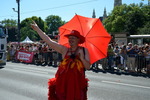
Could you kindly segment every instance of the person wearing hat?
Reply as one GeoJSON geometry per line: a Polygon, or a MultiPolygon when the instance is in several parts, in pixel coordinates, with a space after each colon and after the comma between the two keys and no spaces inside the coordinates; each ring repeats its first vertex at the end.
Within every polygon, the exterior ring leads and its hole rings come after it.
{"type": "Polygon", "coordinates": [[[58,69],[55,75],[55,78],[49,79],[48,85],[49,87],[48,100],[87,100],[87,94],[88,80],[85,76],[85,69],[90,69],[91,63],[90,65],[90,60],[89,53],[87,49],[80,46],[78,45],[85,42],[85,38],[81,35],[80,34],[77,30],[73,30],[69,33],[64,36],[67,38],[68,38],[69,47],[64,46],[54,41],[43,32],[34,21],[31,25],[31,26],[48,45],[53,49],[62,54],[62,56],[63,60],[61,62],[58,67],[58,69]]]}

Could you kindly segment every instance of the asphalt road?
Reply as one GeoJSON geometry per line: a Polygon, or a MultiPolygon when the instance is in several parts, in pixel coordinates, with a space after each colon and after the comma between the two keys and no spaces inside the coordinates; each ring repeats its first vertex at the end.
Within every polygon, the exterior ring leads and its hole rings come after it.
{"type": "MultiPolygon", "coordinates": [[[[2,67],[0,70],[0,100],[47,100],[47,82],[49,78],[53,78],[57,69],[57,68],[45,66],[46,67],[33,65],[29,64],[15,63],[8,62],[6,66],[2,67]]],[[[91,71],[86,71],[86,74],[90,81],[89,80],[88,96],[88,100],[150,100],[150,77],[149,77],[145,75],[138,75],[134,74],[120,73],[108,72],[102,71],[94,72],[90,70],[91,71]]]]}

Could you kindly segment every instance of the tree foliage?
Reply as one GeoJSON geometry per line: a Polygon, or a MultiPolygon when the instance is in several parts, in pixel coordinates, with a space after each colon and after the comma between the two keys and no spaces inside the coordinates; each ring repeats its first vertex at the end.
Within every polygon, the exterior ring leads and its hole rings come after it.
{"type": "Polygon", "coordinates": [[[3,27],[12,28],[16,28],[17,26],[17,21],[12,19],[6,19],[2,21],[1,20],[1,24],[5,26],[3,27]]]}
{"type": "Polygon", "coordinates": [[[39,17],[34,16],[30,18],[27,18],[21,22],[21,40],[23,40],[28,36],[31,40],[35,41],[40,40],[40,38],[38,34],[31,28],[30,24],[34,21],[37,23],[40,28],[44,31],[48,30],[47,29],[46,23],[39,17]]]}
{"type": "Polygon", "coordinates": [[[111,14],[110,12],[110,14],[106,20],[103,21],[105,22],[103,22],[108,32],[122,32],[120,31],[124,30],[124,24],[126,20],[127,16],[127,12],[131,9],[128,8],[127,10],[127,5],[123,4],[125,5],[120,6],[116,6],[112,12],[111,14]]]}
{"type": "Polygon", "coordinates": [[[145,20],[144,25],[145,26],[138,28],[138,34],[150,34],[150,6],[144,6],[142,9],[143,13],[144,11],[144,16],[146,17],[145,20]]]}
{"type": "Polygon", "coordinates": [[[129,32],[129,34],[136,34],[140,33],[138,31],[146,25],[150,20],[150,8],[149,8],[150,6],[142,4],[141,2],[138,6],[138,4],[132,4],[128,5],[124,4],[120,6],[116,6],[114,9],[109,15],[107,19],[103,21],[104,25],[108,32],[112,33],[113,32],[129,32]]]}
{"type": "Polygon", "coordinates": [[[47,24],[48,28],[47,33],[49,34],[53,34],[51,33],[56,32],[57,33],[59,27],[63,25],[65,22],[66,21],[62,21],[61,17],[60,17],[56,15],[49,15],[45,20],[45,21],[47,24]]]}
{"type": "MultiPolygon", "coordinates": [[[[38,25],[42,31],[46,32],[46,34],[52,34],[53,32],[57,32],[59,27],[63,25],[65,22],[66,21],[62,21],[61,18],[61,17],[53,15],[49,15],[46,19],[45,21],[40,18],[41,17],[34,16],[30,18],[25,18],[27,19],[22,20],[20,24],[21,24],[21,30],[20,28],[21,33],[20,35],[21,39],[20,39],[21,41],[25,39],[28,36],[31,40],[35,41],[39,41],[41,39],[37,33],[30,27],[30,23],[31,25],[32,21],[35,21],[38,25]]],[[[16,41],[18,40],[17,33],[18,28],[17,27],[17,22],[16,20],[8,19],[6,20],[1,21],[2,24],[9,29],[8,32],[8,41],[16,41]]]]}
{"type": "Polygon", "coordinates": [[[17,21],[12,19],[5,19],[1,21],[1,23],[4,27],[8,29],[8,36],[7,40],[8,42],[11,41],[17,41],[17,21]]]}
{"type": "Polygon", "coordinates": [[[141,8],[142,6],[142,4],[140,8],[138,5],[129,5],[129,6],[131,9],[132,10],[128,12],[129,17],[127,19],[125,23],[125,31],[130,33],[131,34],[137,34],[138,30],[138,28],[143,27],[146,19],[146,15],[145,17],[144,13],[141,8]]]}
{"type": "Polygon", "coordinates": [[[149,22],[145,24],[144,27],[138,29],[138,34],[148,34],[149,36],[150,32],[150,22],[149,22]]]}

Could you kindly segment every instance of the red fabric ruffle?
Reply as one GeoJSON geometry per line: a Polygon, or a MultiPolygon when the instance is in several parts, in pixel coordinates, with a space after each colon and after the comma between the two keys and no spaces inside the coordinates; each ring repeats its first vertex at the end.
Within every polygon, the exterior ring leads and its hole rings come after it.
{"type": "Polygon", "coordinates": [[[56,78],[51,78],[53,79],[49,79],[48,84],[48,100],[57,100],[56,91],[55,93],[56,87],[56,78]]]}

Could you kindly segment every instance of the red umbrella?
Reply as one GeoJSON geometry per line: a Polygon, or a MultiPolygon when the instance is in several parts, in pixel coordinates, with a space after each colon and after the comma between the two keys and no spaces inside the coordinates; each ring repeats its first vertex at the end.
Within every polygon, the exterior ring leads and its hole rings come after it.
{"type": "Polygon", "coordinates": [[[84,36],[85,38],[85,42],[82,44],[80,45],[88,49],[90,56],[90,60],[91,64],[97,61],[98,60],[99,60],[106,57],[107,55],[107,51],[108,45],[110,41],[111,37],[110,34],[108,34],[106,30],[103,26],[99,18],[90,18],[78,15],[75,15],[70,21],[63,25],[64,26],[59,27],[59,33],[60,31],[59,36],[60,36],[59,39],[59,43],[63,45],[68,46],[68,39],[65,37],[64,36],[65,34],[69,34],[71,30],[76,30],[80,32],[80,34],[84,36]]]}

